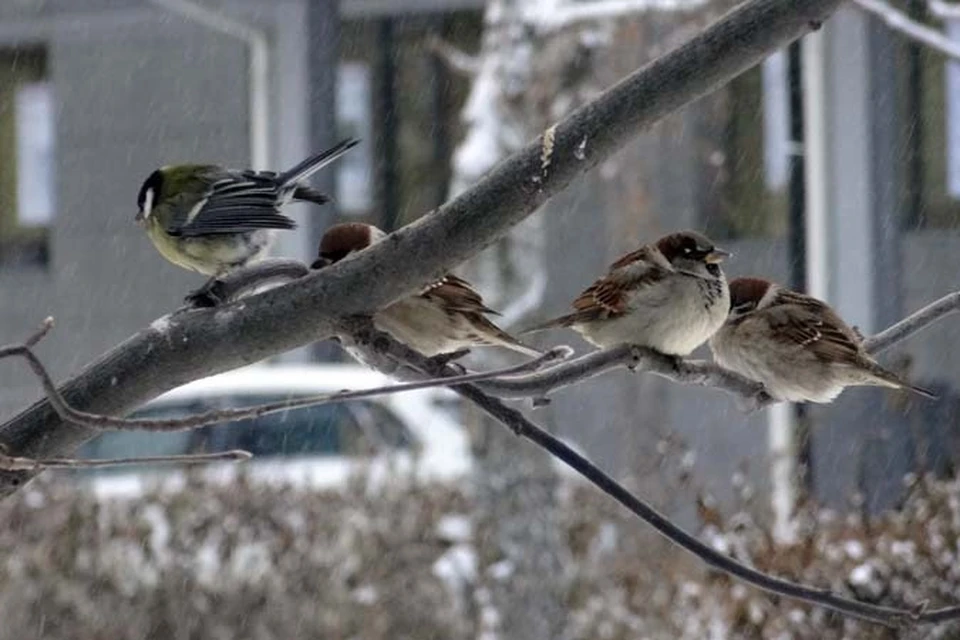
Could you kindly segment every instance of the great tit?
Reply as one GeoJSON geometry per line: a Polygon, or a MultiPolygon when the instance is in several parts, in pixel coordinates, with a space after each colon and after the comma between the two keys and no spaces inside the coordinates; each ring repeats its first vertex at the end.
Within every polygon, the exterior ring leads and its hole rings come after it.
{"type": "Polygon", "coordinates": [[[194,164],[165,166],[151,173],[139,190],[136,220],[146,231],[149,237],[162,256],[176,265],[212,277],[205,285],[187,296],[187,301],[197,306],[212,306],[219,302],[216,291],[219,276],[263,258],[271,243],[274,229],[294,229],[296,222],[279,212],[291,201],[311,202],[320,205],[329,201],[327,196],[302,183],[314,173],[337,159],[360,142],[354,139],[347,139],[281,173],[266,171],[232,170],[213,165],[194,164]]]}

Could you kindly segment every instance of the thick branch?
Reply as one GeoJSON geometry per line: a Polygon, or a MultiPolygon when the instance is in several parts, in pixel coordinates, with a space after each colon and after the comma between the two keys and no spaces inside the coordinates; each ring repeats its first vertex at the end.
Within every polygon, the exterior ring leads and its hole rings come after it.
{"type": "MultiPolygon", "coordinates": [[[[37,342],[32,338],[24,344],[0,347],[0,358],[19,356],[25,359],[33,372],[38,378],[49,400],[60,418],[77,425],[100,430],[132,430],[166,432],[188,430],[222,422],[257,418],[282,411],[326,404],[332,404],[384,395],[470,382],[479,382],[531,372],[572,355],[572,349],[565,346],[554,347],[538,357],[514,366],[485,372],[461,374],[453,377],[436,378],[359,390],[345,390],[234,409],[214,410],[179,418],[163,419],[151,419],[143,418],[127,419],[83,412],[70,407],[56,387],[42,363],[29,346],[37,342]]],[[[45,334],[53,324],[49,318],[42,329],[45,334]]],[[[74,466],[107,466],[104,460],[94,464],[74,466]]],[[[1,463],[0,469],[16,470],[1,463]]],[[[45,466],[66,466],[62,464],[50,463],[45,466]]],[[[133,464],[121,462],[116,464],[133,464]]]]}
{"type": "MultiPolygon", "coordinates": [[[[765,591],[830,609],[851,616],[891,626],[938,623],[960,618],[960,607],[949,607],[925,612],[922,606],[912,610],[874,605],[853,600],[836,595],[829,590],[804,586],[766,574],[745,565],[715,549],[679,527],[566,444],[526,418],[523,414],[484,392],[476,384],[462,384],[452,388],[516,434],[528,439],[565,463],[669,540],[692,554],[712,568],[728,574],[765,591]]],[[[436,366],[416,352],[363,324],[354,324],[343,328],[354,332],[355,347],[363,349],[370,362],[380,362],[390,370],[402,369],[413,375],[440,377],[452,373],[436,366]]]]}
{"type": "MultiPolygon", "coordinates": [[[[578,176],[625,145],[639,131],[760,62],[765,56],[799,38],[830,15],[842,0],[754,0],[746,2],[687,43],[628,77],[548,131],[546,147],[541,137],[500,164],[477,184],[431,214],[391,235],[386,241],[326,269],[291,283],[217,309],[187,312],[158,321],[90,365],[60,389],[71,406],[93,413],[122,416],[163,392],[193,380],[248,364],[332,335],[329,319],[338,315],[369,312],[415,290],[486,247],[578,176]]],[[[0,442],[19,455],[37,458],[67,454],[96,432],[62,422],[47,401],[40,401],[0,428],[0,442]]],[[[17,489],[31,474],[0,472],[0,498],[17,489]]]]}

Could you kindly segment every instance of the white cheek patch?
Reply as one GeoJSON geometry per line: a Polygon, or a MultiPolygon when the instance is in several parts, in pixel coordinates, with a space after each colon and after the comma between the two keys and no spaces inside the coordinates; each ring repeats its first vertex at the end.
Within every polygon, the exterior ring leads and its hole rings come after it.
{"type": "Polygon", "coordinates": [[[152,212],[152,208],[154,199],[154,188],[148,188],[145,194],[143,206],[142,211],[144,220],[148,220],[152,212]]]}

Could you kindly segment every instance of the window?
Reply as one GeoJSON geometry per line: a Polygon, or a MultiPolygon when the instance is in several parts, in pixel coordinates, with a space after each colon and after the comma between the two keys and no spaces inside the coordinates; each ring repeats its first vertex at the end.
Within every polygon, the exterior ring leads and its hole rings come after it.
{"type": "MultiPolygon", "coordinates": [[[[367,64],[359,62],[343,62],[338,69],[337,121],[339,137],[353,137],[366,141],[372,140],[370,69],[367,64]]],[[[338,205],[342,212],[349,215],[364,215],[371,209],[373,188],[372,183],[372,145],[368,143],[359,146],[339,160],[337,166],[337,187],[338,205]]]]}
{"type": "Polygon", "coordinates": [[[45,265],[48,261],[48,230],[55,212],[54,159],[54,108],[52,87],[47,78],[45,52],[41,49],[0,50],[0,265],[45,265]]]}
{"type": "Polygon", "coordinates": [[[707,171],[716,177],[705,202],[703,214],[705,231],[713,238],[781,237],[787,232],[786,185],[788,150],[788,106],[786,56],[781,52],[768,58],[764,65],[747,72],[730,82],[719,99],[719,109],[708,111],[706,117],[713,120],[709,129],[718,133],[719,150],[706,159],[707,171]]]}

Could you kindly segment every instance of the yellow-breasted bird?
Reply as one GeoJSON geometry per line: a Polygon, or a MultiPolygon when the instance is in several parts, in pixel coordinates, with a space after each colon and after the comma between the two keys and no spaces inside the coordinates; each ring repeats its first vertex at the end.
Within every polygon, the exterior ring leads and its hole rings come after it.
{"type": "Polygon", "coordinates": [[[273,229],[295,229],[295,221],[281,213],[282,208],[292,201],[310,202],[321,205],[329,201],[329,197],[303,184],[311,175],[336,160],[360,142],[354,139],[347,139],[327,150],[306,159],[284,172],[233,170],[210,164],[168,165],[154,171],[142,184],[137,198],[138,210],[135,220],[144,227],[150,239],[164,258],[178,266],[212,277],[205,285],[188,296],[187,301],[199,306],[213,306],[220,301],[217,291],[218,278],[231,271],[261,259],[266,253],[273,239],[273,229]]]}

